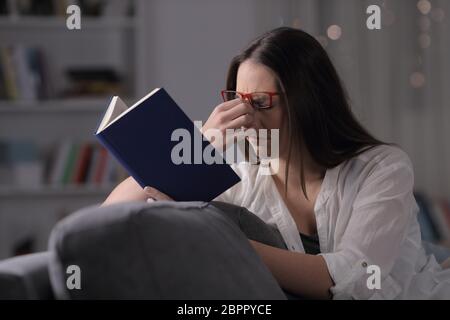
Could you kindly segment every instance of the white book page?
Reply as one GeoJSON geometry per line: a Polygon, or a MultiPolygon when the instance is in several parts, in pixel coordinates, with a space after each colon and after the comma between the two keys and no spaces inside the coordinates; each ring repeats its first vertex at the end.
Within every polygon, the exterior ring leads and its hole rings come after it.
{"type": "Polygon", "coordinates": [[[152,95],[157,92],[160,88],[155,89],[128,108],[126,104],[117,96],[113,97],[102,121],[97,132],[97,134],[118,120],[136,107],[138,106],[152,95]]]}
{"type": "Polygon", "coordinates": [[[114,96],[111,101],[104,116],[100,125],[97,131],[97,134],[103,130],[113,121],[128,109],[126,105],[118,96],[114,96]]]}

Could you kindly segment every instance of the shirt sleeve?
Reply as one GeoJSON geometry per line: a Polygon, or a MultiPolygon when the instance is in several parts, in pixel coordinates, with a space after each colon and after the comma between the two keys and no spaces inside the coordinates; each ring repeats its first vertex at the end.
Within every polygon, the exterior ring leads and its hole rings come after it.
{"type": "Polygon", "coordinates": [[[417,207],[413,194],[414,176],[411,162],[406,154],[400,150],[385,157],[373,165],[360,187],[353,203],[352,212],[341,239],[337,245],[334,252],[321,254],[325,260],[334,283],[331,292],[335,299],[394,299],[401,291],[400,285],[389,275],[399,254],[401,246],[407,234],[409,225],[417,207]],[[379,286],[373,277],[377,272],[380,276],[379,286]]]}

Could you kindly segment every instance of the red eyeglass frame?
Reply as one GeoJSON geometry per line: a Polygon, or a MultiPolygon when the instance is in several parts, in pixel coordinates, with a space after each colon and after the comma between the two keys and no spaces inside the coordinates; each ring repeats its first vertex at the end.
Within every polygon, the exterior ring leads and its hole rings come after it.
{"type": "Polygon", "coordinates": [[[227,101],[224,94],[228,93],[233,92],[238,94],[242,96],[242,98],[248,100],[254,108],[252,96],[254,94],[261,93],[268,94],[270,99],[269,102],[269,106],[264,108],[259,108],[259,107],[256,109],[268,109],[273,107],[273,97],[275,96],[279,96],[280,94],[279,92],[259,91],[258,92],[246,93],[241,92],[232,90],[223,90],[220,92],[225,103],[227,101]]]}

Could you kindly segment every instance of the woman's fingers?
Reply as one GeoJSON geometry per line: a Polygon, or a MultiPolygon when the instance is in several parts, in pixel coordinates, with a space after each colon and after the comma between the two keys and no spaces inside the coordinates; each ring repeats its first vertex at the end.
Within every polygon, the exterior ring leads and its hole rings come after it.
{"type": "Polygon", "coordinates": [[[235,99],[233,100],[227,101],[222,103],[216,107],[213,111],[211,115],[213,115],[219,113],[224,112],[231,109],[242,102],[242,100],[240,99],[235,99]]]}
{"type": "Polygon", "coordinates": [[[257,128],[257,125],[255,119],[255,111],[251,104],[247,101],[244,101],[240,99],[235,99],[221,104],[216,107],[205,124],[201,129],[201,132],[213,143],[216,148],[221,148],[229,142],[226,136],[223,137],[225,141],[213,141],[216,140],[209,137],[208,130],[213,129],[219,130],[223,134],[225,134],[227,129],[257,128]]]}
{"type": "Polygon", "coordinates": [[[255,112],[255,111],[252,106],[248,103],[247,102],[243,102],[239,104],[228,110],[224,112],[223,113],[223,119],[226,121],[231,121],[241,116],[247,114],[251,114],[252,116],[255,112]]]}
{"type": "Polygon", "coordinates": [[[233,120],[227,125],[228,128],[233,129],[241,129],[242,127],[246,128],[250,128],[259,129],[257,125],[256,117],[252,114],[244,114],[233,120]]]}
{"type": "MultiPolygon", "coordinates": [[[[167,195],[152,187],[148,186],[147,186],[144,188],[144,192],[147,194],[149,199],[152,199],[156,201],[173,201],[173,199],[168,196],[167,195]]],[[[147,199],[147,202],[151,202],[153,201],[148,201],[147,199]]]]}

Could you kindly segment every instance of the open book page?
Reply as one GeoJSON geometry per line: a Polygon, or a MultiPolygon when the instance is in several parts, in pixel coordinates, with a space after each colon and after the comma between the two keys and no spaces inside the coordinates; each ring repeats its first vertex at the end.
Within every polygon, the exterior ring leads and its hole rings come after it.
{"type": "MultiPolygon", "coordinates": [[[[126,104],[118,97],[114,97],[118,99],[117,100],[116,104],[118,107],[119,116],[113,116],[110,120],[106,122],[105,127],[101,127],[101,131],[121,118],[131,111],[135,108],[139,106],[142,102],[146,100],[160,89],[161,88],[156,88],[138,101],[129,108],[127,108],[126,104]],[[122,108],[125,107],[125,109],[122,108]]],[[[111,114],[116,114],[116,113],[115,109],[111,114]]]]}
{"type": "Polygon", "coordinates": [[[101,132],[104,129],[122,114],[126,112],[128,108],[126,104],[117,96],[114,96],[111,101],[99,127],[97,133],[101,132]]]}

